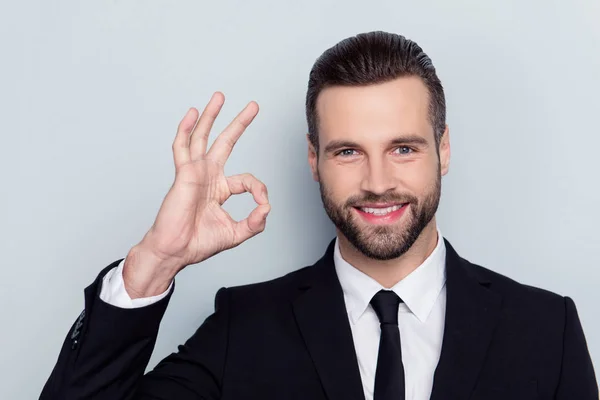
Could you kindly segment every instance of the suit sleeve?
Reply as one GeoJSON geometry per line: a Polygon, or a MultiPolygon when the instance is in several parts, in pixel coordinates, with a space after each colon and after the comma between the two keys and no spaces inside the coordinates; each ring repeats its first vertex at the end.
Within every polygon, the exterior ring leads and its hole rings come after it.
{"type": "Polygon", "coordinates": [[[108,304],[100,299],[101,282],[105,274],[119,264],[120,259],[104,269],[93,283],[85,289],[85,308],[65,338],[55,366],[41,393],[40,400],[166,400],[219,399],[227,340],[228,316],[228,293],[226,288],[220,288],[215,299],[215,312],[207,318],[192,337],[174,353],[162,360],[154,370],[144,375],[156,341],[160,324],[175,286],[166,297],[155,303],[141,308],[125,309],[108,304]]]}
{"type": "Polygon", "coordinates": [[[593,366],[580,320],[573,300],[569,297],[565,297],[565,326],[563,340],[563,354],[560,379],[555,399],[560,400],[570,400],[574,399],[583,400],[598,400],[599,396],[598,387],[593,366]]]}

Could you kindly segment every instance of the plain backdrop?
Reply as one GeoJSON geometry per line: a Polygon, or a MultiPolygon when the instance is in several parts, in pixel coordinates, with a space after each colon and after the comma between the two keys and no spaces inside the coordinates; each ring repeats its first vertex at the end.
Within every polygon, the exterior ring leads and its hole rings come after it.
{"type": "MultiPolygon", "coordinates": [[[[217,134],[250,99],[259,102],[261,113],[239,141],[225,169],[228,174],[251,172],[268,185],[272,207],[265,232],[240,246],[186,270],[178,276],[176,291],[163,321],[150,368],[188,338],[213,310],[215,292],[221,287],[268,280],[315,262],[335,233],[322,208],[317,185],[311,179],[306,159],[304,100],[309,70],[320,53],[343,38],[365,31],[384,30],[399,33],[417,41],[432,58],[446,90],[452,150],[450,173],[443,180],[442,202],[438,214],[440,228],[462,256],[521,282],[573,297],[577,306],[598,374],[600,370],[600,297],[599,212],[600,194],[598,175],[600,64],[600,3],[596,0],[482,1],[478,0],[400,1],[169,1],[147,0],[47,1],[1,1],[0,5],[0,176],[0,252],[2,259],[0,302],[0,399],[22,400],[37,398],[55,362],[65,335],[83,307],[83,290],[106,265],[124,256],[147,232],[174,177],[171,146],[179,121],[190,106],[202,109],[214,91],[223,91],[227,101],[214,129],[217,134]]],[[[234,197],[226,206],[235,218],[243,218],[255,206],[250,195],[234,197]]]]}

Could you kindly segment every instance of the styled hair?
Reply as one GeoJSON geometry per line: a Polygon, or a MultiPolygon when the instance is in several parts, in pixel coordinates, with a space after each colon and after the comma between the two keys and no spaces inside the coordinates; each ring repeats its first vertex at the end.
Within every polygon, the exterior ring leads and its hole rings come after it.
{"type": "Polygon", "coordinates": [[[421,78],[429,93],[429,117],[434,133],[437,148],[444,131],[446,122],[446,110],[444,90],[431,60],[418,44],[401,35],[380,31],[373,31],[346,38],[325,51],[315,62],[310,72],[306,100],[306,111],[309,139],[318,153],[319,149],[318,130],[318,118],[316,107],[318,95],[324,89],[331,86],[363,86],[387,82],[402,77],[415,76],[421,78]]]}

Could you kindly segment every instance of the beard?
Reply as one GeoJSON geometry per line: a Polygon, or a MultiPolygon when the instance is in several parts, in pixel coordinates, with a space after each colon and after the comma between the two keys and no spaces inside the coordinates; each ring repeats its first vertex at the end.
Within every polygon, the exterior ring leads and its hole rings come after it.
{"type": "Polygon", "coordinates": [[[319,179],[321,197],[326,213],[337,228],[357,250],[367,257],[378,260],[390,260],[400,257],[409,250],[435,215],[438,207],[441,194],[441,181],[440,166],[438,162],[438,173],[435,180],[421,199],[411,194],[391,193],[380,195],[369,192],[364,195],[356,195],[349,198],[342,204],[336,203],[326,185],[319,179]],[[389,225],[381,226],[374,225],[366,226],[364,222],[357,221],[357,217],[352,208],[365,202],[386,202],[403,203],[408,209],[401,217],[404,221],[389,225]]]}

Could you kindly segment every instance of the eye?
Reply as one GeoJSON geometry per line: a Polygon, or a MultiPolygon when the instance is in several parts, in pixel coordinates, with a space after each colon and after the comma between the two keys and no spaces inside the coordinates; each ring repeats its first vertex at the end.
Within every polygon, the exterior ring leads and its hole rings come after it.
{"type": "Polygon", "coordinates": [[[344,149],[337,152],[336,155],[340,155],[345,157],[355,155],[353,154],[357,152],[353,149],[344,149]]]}
{"type": "Polygon", "coordinates": [[[396,147],[395,151],[398,151],[400,155],[401,154],[403,155],[410,154],[415,151],[413,149],[407,146],[401,146],[397,148],[396,147]]]}

